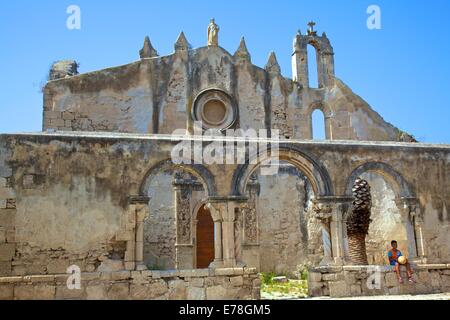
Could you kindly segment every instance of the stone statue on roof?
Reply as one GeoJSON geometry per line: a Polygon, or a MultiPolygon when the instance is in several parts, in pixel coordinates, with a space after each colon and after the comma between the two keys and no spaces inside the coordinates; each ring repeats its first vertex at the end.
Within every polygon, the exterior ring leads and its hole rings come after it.
{"type": "Polygon", "coordinates": [[[220,29],[218,25],[215,22],[214,17],[213,20],[212,18],[208,27],[208,46],[218,46],[218,34],[220,29]]]}

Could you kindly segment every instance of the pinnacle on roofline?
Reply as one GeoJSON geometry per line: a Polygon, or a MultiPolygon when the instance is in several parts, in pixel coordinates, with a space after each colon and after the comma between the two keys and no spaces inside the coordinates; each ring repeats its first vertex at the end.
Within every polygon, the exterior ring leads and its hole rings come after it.
{"type": "Polygon", "coordinates": [[[143,48],[141,49],[139,53],[141,59],[148,58],[157,57],[158,55],[157,51],[154,49],[148,36],[146,36],[144,42],[143,48]]]}
{"type": "Polygon", "coordinates": [[[185,36],[183,31],[181,31],[181,32],[177,39],[175,43],[175,51],[186,50],[192,49],[191,48],[191,46],[187,40],[185,36]]]}
{"type": "Polygon", "coordinates": [[[251,61],[251,56],[247,48],[244,37],[242,37],[238,48],[234,55],[236,59],[237,58],[243,60],[251,61]]]}
{"type": "Polygon", "coordinates": [[[265,67],[265,70],[270,73],[273,74],[279,74],[281,73],[281,69],[279,65],[276,57],[275,52],[272,51],[269,56],[268,61],[265,67]]]}

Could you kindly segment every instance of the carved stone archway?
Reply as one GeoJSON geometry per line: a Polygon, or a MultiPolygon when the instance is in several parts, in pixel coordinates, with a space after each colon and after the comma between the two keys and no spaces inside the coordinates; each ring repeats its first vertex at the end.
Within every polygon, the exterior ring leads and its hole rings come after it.
{"type": "Polygon", "coordinates": [[[354,182],[357,178],[365,173],[375,173],[381,176],[394,190],[396,199],[395,202],[401,214],[403,224],[406,230],[410,260],[423,262],[426,261],[426,255],[424,243],[423,226],[423,216],[421,212],[419,201],[416,197],[412,187],[402,174],[398,172],[391,166],[382,162],[367,162],[355,168],[347,179],[346,183],[345,192],[346,196],[351,196],[352,192],[351,190],[354,182]]]}
{"type": "Polygon", "coordinates": [[[195,231],[194,227],[195,219],[194,207],[199,199],[197,198],[205,199],[209,196],[215,196],[217,191],[213,174],[205,167],[201,165],[176,165],[169,159],[160,162],[148,170],[141,184],[140,189],[142,194],[146,193],[152,180],[156,174],[164,172],[169,172],[174,175],[172,183],[175,226],[175,249],[174,258],[175,268],[180,269],[192,269],[195,265],[195,256],[194,237],[195,231]]]}

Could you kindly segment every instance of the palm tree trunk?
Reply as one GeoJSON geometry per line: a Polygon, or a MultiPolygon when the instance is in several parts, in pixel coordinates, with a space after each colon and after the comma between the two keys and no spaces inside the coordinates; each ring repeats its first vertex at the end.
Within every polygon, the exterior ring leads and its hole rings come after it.
{"type": "Polygon", "coordinates": [[[353,234],[348,234],[349,258],[350,256],[351,262],[352,264],[357,265],[368,265],[368,260],[366,250],[366,243],[365,245],[366,234],[362,233],[357,233],[353,234]]]}

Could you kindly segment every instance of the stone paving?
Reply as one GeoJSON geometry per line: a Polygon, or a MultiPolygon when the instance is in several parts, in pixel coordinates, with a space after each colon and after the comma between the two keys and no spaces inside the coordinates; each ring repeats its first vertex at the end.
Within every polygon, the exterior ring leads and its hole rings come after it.
{"type": "Polygon", "coordinates": [[[377,296],[356,297],[340,298],[321,297],[313,298],[300,298],[293,296],[285,295],[277,293],[270,294],[263,292],[260,299],[267,300],[450,300],[450,293],[433,294],[421,295],[407,295],[387,296],[389,295],[377,296]]]}

